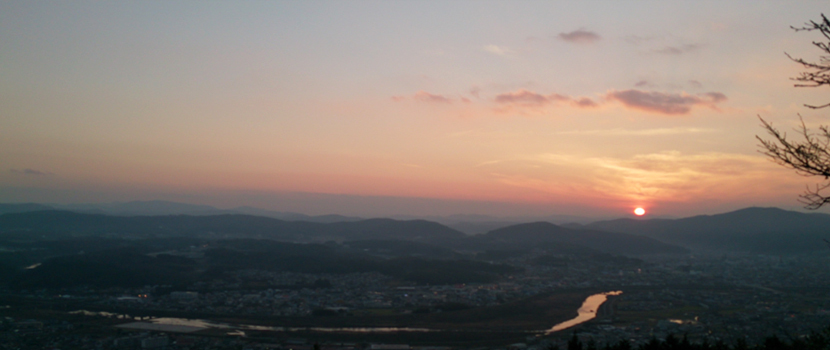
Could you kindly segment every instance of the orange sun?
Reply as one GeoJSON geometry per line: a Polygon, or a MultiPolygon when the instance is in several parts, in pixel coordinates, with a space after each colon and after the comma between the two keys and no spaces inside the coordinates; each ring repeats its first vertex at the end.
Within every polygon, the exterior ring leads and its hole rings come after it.
{"type": "Polygon", "coordinates": [[[644,208],[639,207],[635,209],[634,210],[634,214],[638,216],[643,216],[646,212],[644,208]]]}

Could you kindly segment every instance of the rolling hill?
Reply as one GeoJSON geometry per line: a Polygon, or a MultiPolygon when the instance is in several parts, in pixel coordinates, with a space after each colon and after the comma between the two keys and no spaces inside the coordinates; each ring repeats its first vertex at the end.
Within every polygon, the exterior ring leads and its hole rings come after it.
{"type": "Polygon", "coordinates": [[[798,253],[829,249],[823,239],[830,239],[830,215],[819,213],[802,213],[773,208],[761,208],[753,207],[716,215],[704,215],[678,219],[658,219],[646,220],[624,219],[596,222],[582,227],[588,229],[647,236],[668,243],[680,245],[697,250],[722,251],[739,251],[774,254],[798,253]]]}

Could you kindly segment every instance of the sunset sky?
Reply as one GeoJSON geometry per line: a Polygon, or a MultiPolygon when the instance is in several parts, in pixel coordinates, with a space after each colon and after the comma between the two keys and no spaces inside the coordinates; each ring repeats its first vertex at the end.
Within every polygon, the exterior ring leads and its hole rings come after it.
{"type": "Polygon", "coordinates": [[[810,42],[824,39],[816,32],[795,32],[789,28],[819,18],[827,2],[467,1],[274,1],[218,2],[174,1],[95,2],[1,1],[0,16],[0,202],[83,203],[161,199],[228,208],[243,205],[310,214],[334,213],[360,216],[479,214],[502,216],[579,215],[589,217],[628,216],[639,205],[657,217],[713,214],[755,205],[800,209],[796,196],[819,179],[801,177],[760,155],[756,135],[762,135],[758,115],[789,132],[802,114],[807,125],[830,124],[830,110],[809,110],[802,105],[830,103],[830,89],[794,88],[790,79],[803,69],[784,54],[816,61],[821,53],[810,42]]]}

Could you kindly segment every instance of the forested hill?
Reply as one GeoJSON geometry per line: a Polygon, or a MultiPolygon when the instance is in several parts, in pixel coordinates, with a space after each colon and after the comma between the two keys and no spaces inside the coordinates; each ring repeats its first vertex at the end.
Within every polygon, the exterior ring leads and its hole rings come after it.
{"type": "Polygon", "coordinates": [[[515,225],[491,231],[482,236],[481,239],[497,245],[521,245],[530,247],[542,244],[568,244],[586,247],[604,252],[628,255],[655,254],[668,254],[687,253],[686,249],[661,242],[652,238],[624,233],[606,232],[594,230],[579,230],[571,229],[545,222],[530,223],[515,225]]]}

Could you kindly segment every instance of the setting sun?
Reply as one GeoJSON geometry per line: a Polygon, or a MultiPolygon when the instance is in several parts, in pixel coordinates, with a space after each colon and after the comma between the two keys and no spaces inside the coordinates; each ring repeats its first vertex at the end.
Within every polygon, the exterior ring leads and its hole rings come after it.
{"type": "Polygon", "coordinates": [[[634,212],[635,215],[640,216],[644,215],[646,212],[643,208],[639,207],[635,209],[634,212]]]}

